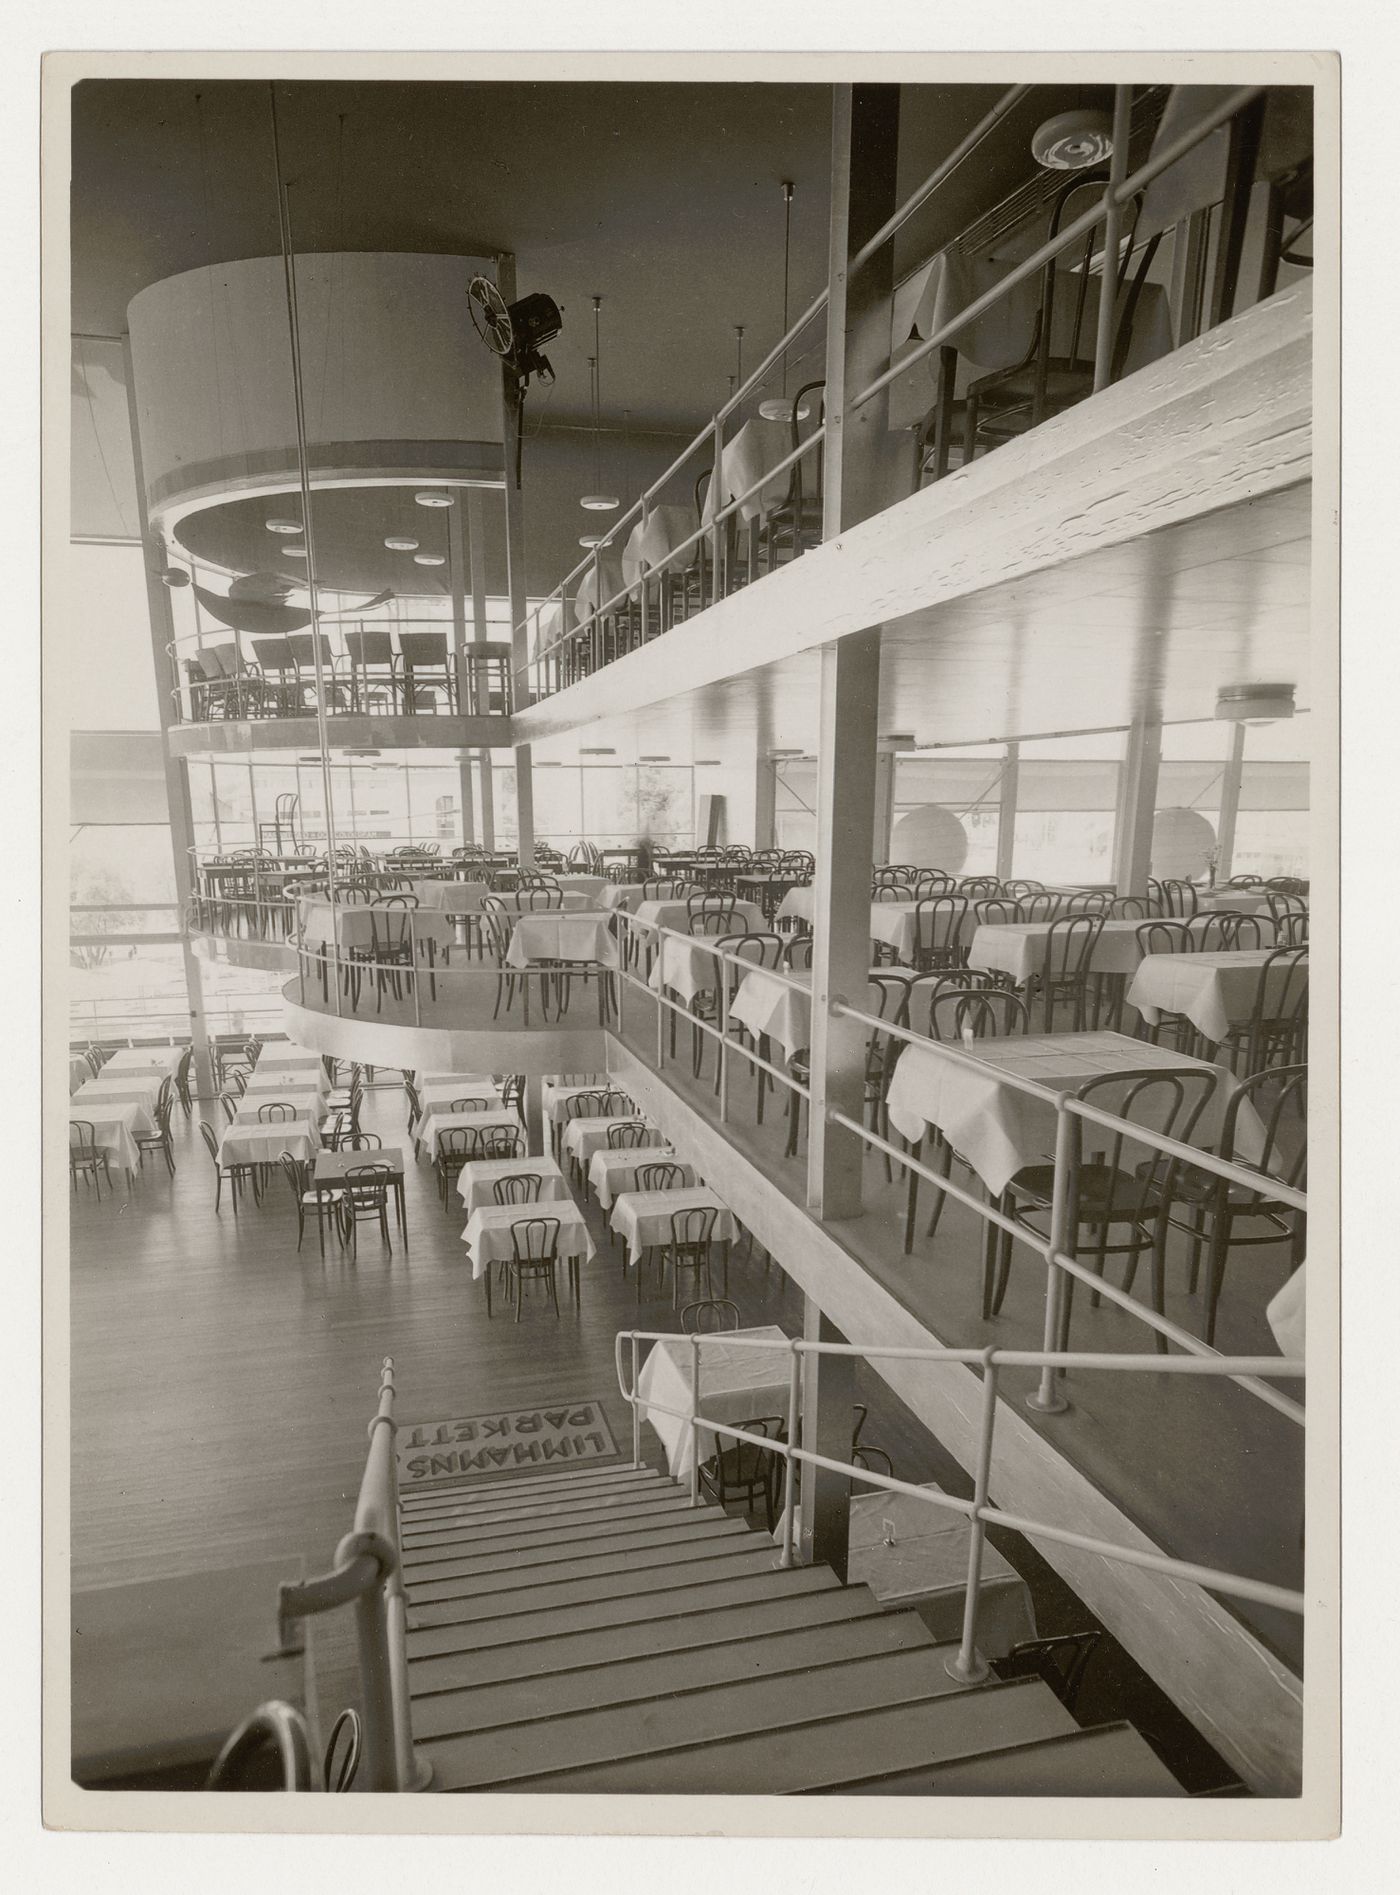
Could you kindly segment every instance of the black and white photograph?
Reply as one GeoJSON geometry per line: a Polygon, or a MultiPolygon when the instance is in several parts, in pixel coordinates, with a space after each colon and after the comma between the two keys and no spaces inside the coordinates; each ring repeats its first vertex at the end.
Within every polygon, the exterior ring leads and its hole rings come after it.
{"type": "Polygon", "coordinates": [[[682,58],[176,52],[45,56],[45,1160],[45,1820],[53,1828],[1227,1838],[1334,1835],[1338,1818],[1338,457],[1339,59],[1324,51],[682,58]]]}

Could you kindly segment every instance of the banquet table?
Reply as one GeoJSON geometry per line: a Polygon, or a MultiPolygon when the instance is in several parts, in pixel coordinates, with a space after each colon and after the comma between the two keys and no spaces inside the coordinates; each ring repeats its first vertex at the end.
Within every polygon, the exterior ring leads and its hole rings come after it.
{"type": "Polygon", "coordinates": [[[440,1138],[445,1131],[466,1127],[478,1131],[507,1130],[517,1134],[524,1143],[524,1131],[517,1113],[509,1108],[487,1109],[454,1113],[442,1109],[426,1112],[415,1129],[414,1143],[433,1160],[437,1158],[440,1138]]]}
{"type": "Polygon", "coordinates": [[[595,963],[605,968],[616,968],[618,964],[617,944],[610,930],[610,917],[603,913],[552,910],[521,914],[515,924],[506,954],[506,964],[514,968],[524,968],[543,961],[559,961],[595,963]]]}
{"type": "Polygon", "coordinates": [[[660,1136],[655,1127],[638,1114],[615,1117],[577,1117],[568,1121],[564,1127],[561,1143],[562,1154],[574,1160],[580,1172],[587,1175],[593,1154],[598,1150],[608,1148],[608,1133],[611,1128],[624,1125],[641,1125],[654,1136],[660,1136]]]}
{"type": "Polygon", "coordinates": [[[81,1121],[92,1126],[94,1144],[130,1175],[139,1168],[139,1154],[135,1141],[137,1135],[149,1135],[154,1132],[154,1126],[145,1110],[136,1103],[118,1103],[90,1104],[85,1108],[76,1099],[70,1102],[70,1123],[81,1121]]]}
{"type": "Polygon", "coordinates": [[[684,552],[677,554],[675,549],[696,531],[697,522],[692,508],[672,504],[664,504],[651,507],[646,518],[636,522],[622,550],[621,569],[624,582],[632,586],[647,573],[683,570],[693,565],[698,557],[698,542],[694,543],[684,552]]]}
{"type": "MultiPolygon", "coordinates": [[[[594,1151],[588,1169],[589,1184],[602,1210],[609,1211],[618,1195],[636,1191],[636,1172],[647,1165],[665,1162],[676,1163],[673,1148],[658,1135],[656,1144],[619,1151],[601,1149],[594,1151]]],[[[681,1165],[685,1185],[693,1185],[698,1182],[692,1167],[681,1165]]]]}
{"type": "Polygon", "coordinates": [[[540,1178],[539,1202],[558,1202],[568,1199],[570,1194],[561,1169],[554,1160],[546,1157],[521,1156],[516,1158],[468,1162],[462,1169],[457,1179],[457,1192],[469,1215],[479,1209],[496,1207],[494,1187],[500,1180],[511,1177],[530,1175],[540,1178]]]}
{"type": "Polygon", "coordinates": [[[403,1150],[396,1147],[383,1147],[378,1149],[334,1150],[322,1149],[315,1154],[311,1183],[319,1195],[327,1188],[342,1184],[350,1170],[369,1165],[384,1166],[390,1174],[388,1182],[394,1196],[397,1222],[401,1231],[407,1234],[405,1183],[406,1160],[403,1150]]]}
{"type": "MultiPolygon", "coordinates": [[[[1128,990],[1128,999],[1148,1025],[1156,1025],[1162,1012],[1182,1013],[1208,1040],[1221,1042],[1232,1028],[1247,1024],[1252,1015],[1270,956],[1267,950],[1153,955],[1142,958],[1128,990]]],[[[1283,963],[1270,971],[1264,1005],[1281,1004],[1290,979],[1290,968],[1300,966],[1306,981],[1307,960],[1299,964],[1283,963]]]]}
{"type": "MultiPolygon", "coordinates": [[[[701,1348],[697,1407],[692,1406],[691,1378],[693,1346],[689,1336],[655,1342],[639,1371],[636,1390],[643,1419],[649,1420],[667,1453],[668,1471],[676,1480],[688,1480],[696,1457],[690,1418],[694,1414],[737,1426],[765,1415],[787,1416],[792,1353],[787,1336],[774,1324],[734,1331],[733,1335],[770,1341],[771,1347],[736,1346],[729,1337],[708,1337],[701,1348]],[[650,1404],[659,1404],[677,1413],[660,1413],[650,1404]]],[[[734,1444],[699,1430],[701,1461],[708,1460],[714,1451],[734,1444]]]]}
{"type": "Polygon", "coordinates": [[[787,499],[792,473],[791,468],[765,481],[765,477],[791,452],[790,432],[784,425],[756,418],[746,421],[722,449],[718,473],[708,484],[702,511],[702,523],[710,524],[719,506],[726,506],[763,479],[765,484],[738,509],[738,519],[748,524],[787,499]]]}
{"type": "MultiPolygon", "coordinates": [[[[1106,1030],[978,1040],[954,1050],[976,1064],[966,1064],[935,1042],[904,1046],[885,1100],[891,1125],[913,1143],[931,1126],[937,1127],[997,1196],[1019,1169],[1053,1160],[1058,1116],[1054,1104],[1007,1082],[1009,1078],[1028,1080],[1057,1094],[1073,1092],[1100,1075],[1149,1069],[1209,1071],[1216,1075],[1216,1089],[1195,1127],[1192,1142],[1206,1149],[1218,1137],[1227,1102],[1240,1083],[1227,1069],[1106,1030]]],[[[1237,1151],[1251,1163],[1262,1155],[1265,1131],[1252,1105],[1245,1101],[1237,1120],[1237,1151]]],[[[1116,1102],[1111,1090],[1097,1093],[1094,1105],[1111,1112],[1116,1102]]]]}
{"type": "Polygon", "coordinates": [[[596,1251],[581,1210],[567,1197],[540,1204],[500,1206],[483,1205],[471,1212],[461,1238],[469,1250],[473,1277],[484,1282],[488,1317],[492,1308],[491,1263],[510,1263],[514,1258],[512,1228],[543,1216],[558,1221],[557,1256],[569,1266],[569,1284],[577,1301],[578,1297],[578,1265],[594,1257],[596,1251]]]}
{"type": "MultiPolygon", "coordinates": [[[[765,1037],[781,1046],[788,1055],[811,1045],[811,970],[803,969],[788,970],[783,973],[757,968],[743,977],[729,1006],[729,1022],[743,1025],[757,1038],[765,1037]]],[[[871,1011],[878,1011],[880,994],[873,989],[867,1000],[871,1011]]],[[[890,976],[890,968],[871,969],[872,976],[890,976]]]]}
{"type": "Polygon", "coordinates": [[[636,1267],[646,1249],[670,1243],[673,1217],[688,1211],[712,1209],[716,1212],[710,1240],[725,1245],[725,1289],[727,1293],[727,1246],[739,1236],[738,1221],[716,1192],[704,1185],[694,1183],[665,1190],[620,1192],[615,1198],[608,1223],[626,1246],[629,1263],[636,1267]]]}

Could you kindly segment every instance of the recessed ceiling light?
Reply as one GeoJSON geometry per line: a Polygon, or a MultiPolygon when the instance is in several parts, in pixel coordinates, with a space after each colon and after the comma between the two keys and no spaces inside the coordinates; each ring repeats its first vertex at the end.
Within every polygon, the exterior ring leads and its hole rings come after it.
{"type": "Polygon", "coordinates": [[[426,567],[442,567],[445,563],[445,556],[436,554],[415,553],[414,558],[414,563],[426,567]]]}
{"type": "Polygon", "coordinates": [[[299,535],[303,530],[301,522],[290,518],[275,517],[269,519],[265,522],[266,530],[275,534],[284,535],[299,535]]]}
{"type": "Polygon", "coordinates": [[[604,512],[616,510],[620,505],[620,501],[616,496],[600,494],[591,494],[581,498],[580,504],[583,509],[598,512],[604,512]]]}
{"type": "Polygon", "coordinates": [[[453,497],[450,493],[434,490],[426,490],[415,493],[414,499],[418,505],[429,508],[448,508],[454,504],[453,497]]]}
{"type": "Polygon", "coordinates": [[[1031,140],[1032,157],[1039,166],[1052,170],[1080,170],[1107,160],[1113,152],[1111,115],[1106,111],[1082,108],[1055,115],[1038,126],[1031,140]]]}
{"type": "Polygon", "coordinates": [[[720,763],[720,759],[696,759],[694,767],[718,767],[720,763]]]}
{"type": "Polygon", "coordinates": [[[641,763],[667,763],[671,761],[669,754],[656,754],[654,755],[642,755],[637,759],[641,763]]]}
{"type": "Polygon", "coordinates": [[[420,541],[411,537],[398,535],[385,536],[383,543],[385,547],[391,550],[412,552],[417,550],[420,541]]]}
{"type": "Polygon", "coordinates": [[[580,747],[579,755],[584,756],[612,756],[617,753],[613,747],[580,747]]]}

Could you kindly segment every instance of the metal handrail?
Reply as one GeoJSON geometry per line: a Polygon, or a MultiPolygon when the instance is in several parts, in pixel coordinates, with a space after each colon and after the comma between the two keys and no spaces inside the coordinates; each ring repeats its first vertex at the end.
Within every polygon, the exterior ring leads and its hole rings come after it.
{"type": "Polygon", "coordinates": [[[368,1790],[389,1793],[425,1787],[431,1768],[414,1752],[408,1694],[404,1599],[399,1538],[393,1359],[386,1356],[381,1369],[378,1405],[368,1427],[370,1446],[356,1504],[352,1531],[339,1542],[331,1571],[308,1581],[283,1582],[278,1591],[279,1648],[284,1652],[296,1651],[292,1626],[301,1619],[353,1603],[355,1609],[364,1732],[364,1765],[368,1790]]]}
{"type": "Polygon", "coordinates": [[[1118,1544],[996,1508],[989,1500],[1000,1370],[1012,1367],[1040,1368],[1043,1379],[1071,1367],[1117,1372],[1240,1377],[1260,1372],[1304,1376],[1302,1361],[1248,1357],[1154,1357],[1045,1350],[960,1349],[937,1346],[837,1344],[793,1338],[786,1341],[791,1360],[787,1440],[781,1440],[701,1415],[699,1397],[701,1358],[705,1345],[774,1349],[772,1339],[726,1332],[678,1337],[675,1332],[630,1330],[615,1335],[614,1361],[619,1391],[633,1412],[633,1463],[640,1466],[641,1409],[687,1423],[691,1434],[691,1504],[699,1505],[700,1430],[782,1457],[787,1471],[780,1566],[793,1566],[797,1465],[809,1465],[884,1492],[898,1493],[967,1518],[970,1532],[963,1626],[958,1652],[946,1662],[949,1674],[965,1682],[979,1682],[990,1670],[976,1646],[985,1528],[996,1526],[1297,1614],[1305,1611],[1305,1596],[1300,1592],[1157,1552],[1118,1544]],[[807,1354],[949,1363],[982,1368],[982,1410],[974,1498],[966,1500],[799,1447],[801,1360],[807,1354]],[[691,1403],[688,1412],[643,1399],[637,1394],[641,1342],[688,1342],[691,1360],[691,1403]],[[623,1344],[630,1344],[631,1380],[623,1379],[623,1344]]]}

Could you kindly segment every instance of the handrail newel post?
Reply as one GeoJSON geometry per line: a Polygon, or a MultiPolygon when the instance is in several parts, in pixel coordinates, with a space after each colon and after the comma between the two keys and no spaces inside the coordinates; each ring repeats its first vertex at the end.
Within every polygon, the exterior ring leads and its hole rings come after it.
{"type": "MultiPolygon", "coordinates": [[[[1061,1303],[1066,1291],[1065,1277],[1057,1259],[1068,1249],[1071,1177],[1077,1129],[1063,1097],[1057,1103],[1053,1193],[1045,1251],[1046,1285],[1043,1349],[1048,1353],[1058,1350],[1060,1342],[1061,1303]]],[[[1058,1385],[1063,1375],[1047,1363],[1042,1369],[1037,1389],[1026,1397],[1026,1406],[1034,1412],[1051,1416],[1066,1412],[1070,1404],[1058,1385]]]]}
{"type": "MultiPolygon", "coordinates": [[[[700,1338],[698,1333],[691,1336],[691,1410],[690,1425],[691,1441],[690,1504],[694,1508],[700,1504],[700,1440],[699,1417],[700,1361],[700,1338]]],[[[716,1451],[721,1452],[718,1436],[715,1436],[716,1451]]]]}
{"type": "Polygon", "coordinates": [[[642,1467],[641,1442],[641,1411],[637,1393],[639,1370],[639,1335],[634,1330],[631,1334],[631,1390],[630,1401],[632,1428],[632,1447],[633,1467],[638,1468],[642,1467]]]}
{"type": "Polygon", "coordinates": [[[992,1346],[984,1354],[981,1424],[975,1480],[973,1513],[969,1517],[969,1549],[962,1634],[959,1650],[945,1665],[949,1675],[965,1683],[980,1683],[989,1676],[990,1666],[977,1648],[976,1639],[985,1533],[984,1512],[988,1505],[997,1398],[998,1371],[992,1346]]]}
{"type": "MultiPolygon", "coordinates": [[[[794,1565],[794,1536],[798,1501],[797,1484],[797,1464],[792,1454],[788,1453],[785,1458],[784,1506],[783,1510],[780,1567],[789,1568],[794,1565]]],[[[800,1426],[802,1356],[803,1344],[801,1338],[790,1341],[789,1392],[787,1423],[788,1448],[795,1446],[800,1426]]]]}

